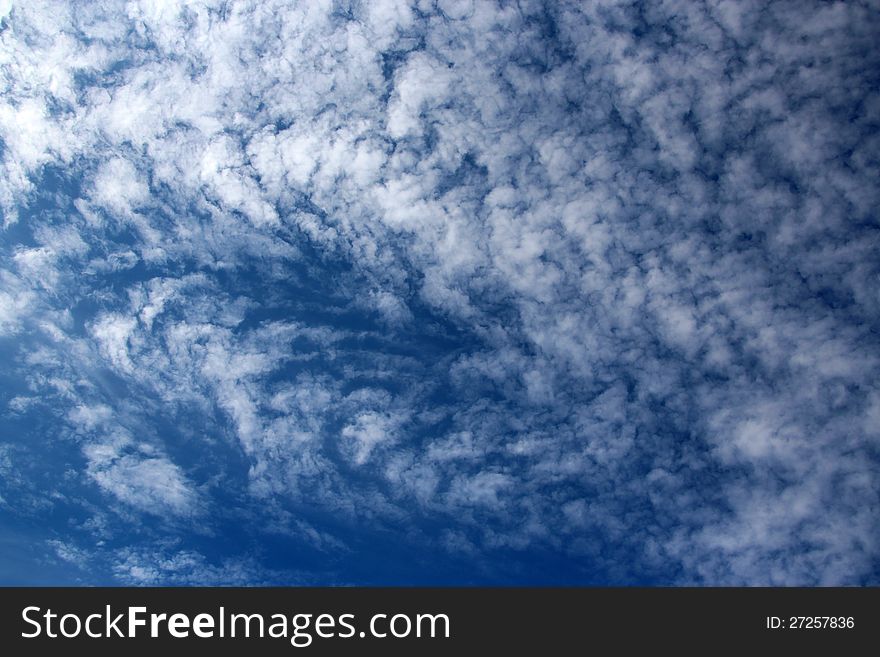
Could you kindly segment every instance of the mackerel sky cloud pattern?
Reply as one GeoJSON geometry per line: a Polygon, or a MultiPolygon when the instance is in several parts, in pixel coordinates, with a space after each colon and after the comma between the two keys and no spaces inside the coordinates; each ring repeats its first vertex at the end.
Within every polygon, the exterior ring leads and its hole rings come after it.
{"type": "Polygon", "coordinates": [[[880,6],[875,2],[765,2],[215,1],[4,2],[0,2],[0,576],[3,584],[880,584],[880,49],[880,6]]]}

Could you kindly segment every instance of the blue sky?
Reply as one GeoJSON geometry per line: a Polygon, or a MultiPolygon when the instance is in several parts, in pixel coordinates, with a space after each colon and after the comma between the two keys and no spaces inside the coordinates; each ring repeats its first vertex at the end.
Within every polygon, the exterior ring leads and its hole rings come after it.
{"type": "Polygon", "coordinates": [[[0,30],[0,584],[614,584],[785,585],[880,584],[878,470],[880,451],[880,54],[880,13],[874,2],[475,2],[99,1],[86,3],[1,0],[0,30]]]}

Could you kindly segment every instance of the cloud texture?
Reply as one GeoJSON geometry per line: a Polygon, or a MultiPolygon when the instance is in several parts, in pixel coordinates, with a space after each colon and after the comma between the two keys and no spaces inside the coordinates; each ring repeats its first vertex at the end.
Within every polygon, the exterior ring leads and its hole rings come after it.
{"type": "Polygon", "coordinates": [[[3,221],[0,267],[1,521],[8,535],[46,547],[37,558],[77,582],[173,583],[880,584],[878,457],[880,453],[880,53],[880,12],[874,2],[325,2],[14,2],[0,19],[0,199],[3,221]]]}

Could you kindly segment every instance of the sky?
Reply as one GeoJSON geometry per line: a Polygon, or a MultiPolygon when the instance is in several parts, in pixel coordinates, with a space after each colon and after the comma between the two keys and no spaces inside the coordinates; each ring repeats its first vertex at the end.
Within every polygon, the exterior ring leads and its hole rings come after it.
{"type": "Polygon", "coordinates": [[[877,2],[586,1],[114,1],[0,1],[0,585],[879,585],[880,567],[880,7],[877,2]]]}

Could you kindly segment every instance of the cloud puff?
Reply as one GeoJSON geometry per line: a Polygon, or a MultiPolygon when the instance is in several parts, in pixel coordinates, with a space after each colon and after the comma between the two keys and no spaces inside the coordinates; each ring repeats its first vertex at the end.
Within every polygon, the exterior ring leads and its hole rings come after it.
{"type": "Polygon", "coordinates": [[[196,501],[179,468],[164,457],[152,455],[150,448],[142,448],[134,453],[122,453],[118,442],[106,444],[90,444],[83,450],[88,460],[87,472],[101,488],[126,503],[150,513],[184,515],[192,513],[196,501]]]}

